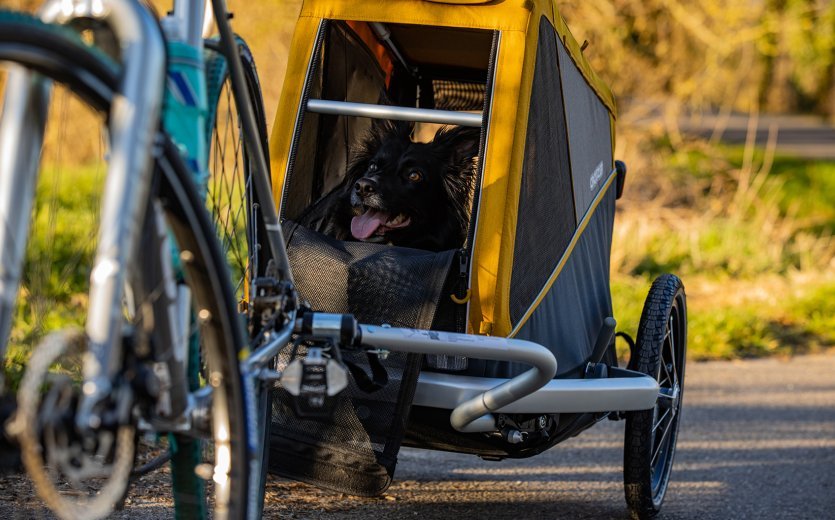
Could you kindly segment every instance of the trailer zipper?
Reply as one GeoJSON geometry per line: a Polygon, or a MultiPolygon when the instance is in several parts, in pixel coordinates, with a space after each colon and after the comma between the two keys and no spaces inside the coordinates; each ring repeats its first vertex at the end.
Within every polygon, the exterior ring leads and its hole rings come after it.
{"type": "MultiPolygon", "coordinates": [[[[461,301],[457,311],[457,332],[466,333],[467,312],[471,291],[469,285],[470,261],[474,247],[483,177],[483,173],[485,166],[485,156],[487,145],[487,139],[492,101],[492,93],[500,35],[500,31],[493,31],[493,38],[488,65],[488,71],[484,102],[482,113],[482,121],[480,138],[479,161],[474,187],[470,224],[465,245],[459,252],[459,283],[464,289],[462,298],[455,295],[461,301]]],[[[456,298],[452,298],[455,303],[459,303],[456,298]]]]}
{"type": "Polygon", "coordinates": [[[312,85],[312,78],[318,68],[320,55],[325,32],[329,22],[328,20],[322,20],[318,29],[314,45],[313,53],[309,64],[302,95],[297,114],[297,118],[291,143],[290,152],[285,173],[280,209],[279,222],[284,222],[283,216],[289,192],[286,188],[289,184],[293,174],[300,137],[312,85]]]}

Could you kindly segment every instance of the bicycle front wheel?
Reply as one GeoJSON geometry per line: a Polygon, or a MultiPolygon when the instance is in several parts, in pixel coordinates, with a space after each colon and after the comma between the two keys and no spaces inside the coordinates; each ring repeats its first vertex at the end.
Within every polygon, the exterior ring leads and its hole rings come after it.
{"type": "MultiPolygon", "coordinates": [[[[29,354],[50,331],[83,326],[86,318],[86,296],[99,222],[98,211],[108,146],[107,117],[119,73],[119,67],[69,29],[47,25],[27,15],[0,10],[0,90],[7,94],[7,70],[21,68],[34,71],[52,85],[44,143],[40,152],[30,232],[16,238],[28,242],[17,266],[4,256],[0,300],[17,302],[0,308],[0,323],[9,323],[11,332],[0,341],[13,358],[5,358],[6,394],[17,391],[19,367],[26,366],[29,354]],[[23,272],[21,283],[8,284],[5,276],[15,270],[23,272]]],[[[177,284],[177,302],[186,308],[180,331],[200,344],[201,366],[196,370],[201,387],[192,395],[194,406],[178,431],[200,441],[202,455],[189,470],[205,479],[205,485],[192,490],[193,496],[182,497],[215,518],[246,518],[249,461],[246,406],[238,364],[238,347],[244,345],[225,259],[217,245],[212,224],[175,147],[166,140],[155,162],[155,174],[142,237],[153,236],[130,267],[124,307],[125,330],[135,331],[127,341],[117,383],[131,388],[130,411],[123,427],[156,435],[169,432],[153,415],[161,395],[150,392],[137,377],[153,373],[167,362],[154,356],[154,346],[161,342],[153,314],[159,310],[158,300],[166,295],[164,269],[149,269],[149,264],[163,265],[172,253],[161,245],[170,237],[177,245],[182,274],[177,284]]],[[[82,352],[77,356],[62,356],[57,364],[40,362],[50,371],[40,376],[45,383],[46,395],[32,391],[26,406],[18,409],[19,438],[26,468],[36,482],[38,493],[58,516],[65,518],[101,517],[118,505],[123,493],[112,493],[100,501],[107,484],[126,475],[108,473],[116,456],[132,465],[137,435],[119,436],[113,448],[101,451],[101,442],[88,454],[71,419],[81,377],[82,352]],[[88,463],[84,472],[77,471],[78,456],[88,463]],[[47,406],[64,415],[43,413],[47,406]]],[[[14,217],[8,207],[0,212],[0,228],[14,217]]],[[[153,454],[145,443],[137,451],[138,462],[153,454]]],[[[16,130],[4,127],[0,141],[16,130]]],[[[94,432],[98,437],[106,433],[104,426],[94,432]]],[[[159,501],[161,493],[155,488],[153,498],[159,501]]],[[[0,111],[16,108],[2,103],[0,111]]]]}
{"type": "MultiPolygon", "coordinates": [[[[233,89],[229,64],[218,40],[208,40],[205,45],[207,87],[211,115],[207,121],[207,135],[209,139],[209,178],[206,203],[231,272],[239,311],[247,317],[249,338],[258,338],[262,325],[259,319],[253,319],[251,306],[252,284],[255,278],[265,276],[271,257],[264,220],[260,211],[261,197],[273,195],[257,193],[254,176],[259,174],[254,165],[253,151],[249,149],[243,136],[240,112],[233,89]]],[[[271,392],[268,385],[256,378],[251,381],[254,392],[257,438],[252,458],[259,464],[253,464],[250,487],[252,508],[263,504],[267,474],[270,432],[271,392]]],[[[262,150],[267,153],[267,131],[261,89],[252,53],[244,41],[238,37],[237,45],[246,88],[258,129],[262,150]]],[[[255,350],[259,346],[250,341],[250,350],[255,350]]]]}

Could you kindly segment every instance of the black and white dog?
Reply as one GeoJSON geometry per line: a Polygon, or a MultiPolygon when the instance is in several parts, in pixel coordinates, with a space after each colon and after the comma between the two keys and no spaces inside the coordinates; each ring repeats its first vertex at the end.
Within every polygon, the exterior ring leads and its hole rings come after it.
{"type": "Polygon", "coordinates": [[[418,143],[411,140],[412,124],[402,122],[374,123],[369,133],[357,149],[343,181],[322,199],[301,218],[301,224],[342,240],[352,239],[436,251],[462,247],[468,227],[471,195],[480,141],[480,129],[463,127],[441,128],[430,143],[418,143]]]}

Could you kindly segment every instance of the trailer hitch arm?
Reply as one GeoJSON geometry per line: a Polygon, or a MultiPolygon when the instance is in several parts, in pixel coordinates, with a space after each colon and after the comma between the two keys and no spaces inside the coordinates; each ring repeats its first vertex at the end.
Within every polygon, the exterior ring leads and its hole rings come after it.
{"type": "Polygon", "coordinates": [[[517,362],[532,365],[531,369],[461,403],[451,412],[450,423],[456,430],[469,433],[495,431],[497,427],[492,412],[535,392],[547,384],[556,374],[557,362],[552,352],[540,344],[524,340],[443,332],[364,325],[359,325],[362,344],[393,351],[426,354],[455,355],[481,359],[517,362]]]}

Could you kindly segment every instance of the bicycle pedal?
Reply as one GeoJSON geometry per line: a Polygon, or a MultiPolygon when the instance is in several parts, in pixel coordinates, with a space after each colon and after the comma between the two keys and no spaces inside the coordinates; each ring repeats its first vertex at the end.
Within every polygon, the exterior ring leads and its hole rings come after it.
{"type": "Polygon", "coordinates": [[[299,417],[329,417],[335,403],[335,397],[348,386],[348,374],[346,369],[334,359],[325,358],[322,353],[322,349],[317,347],[311,347],[305,357],[297,359],[291,362],[282,373],[281,382],[283,388],[294,397],[293,402],[296,413],[299,417]]]}

